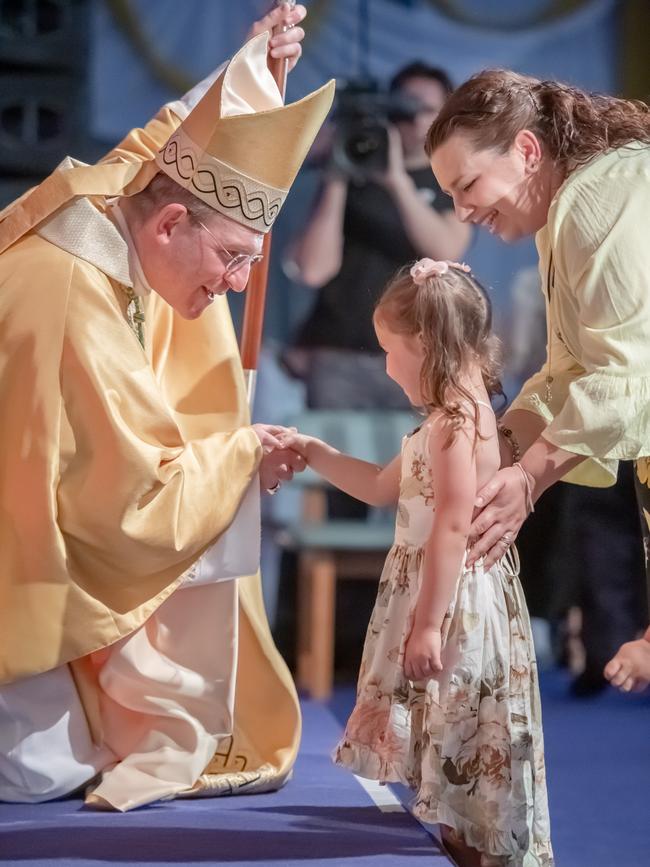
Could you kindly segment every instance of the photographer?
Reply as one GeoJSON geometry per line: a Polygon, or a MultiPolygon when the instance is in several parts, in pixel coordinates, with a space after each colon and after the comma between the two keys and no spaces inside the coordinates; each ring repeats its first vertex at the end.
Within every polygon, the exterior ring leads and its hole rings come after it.
{"type": "Polygon", "coordinates": [[[295,343],[310,352],[307,376],[307,402],[313,408],[352,409],[405,409],[408,403],[400,389],[385,375],[384,360],[371,325],[375,301],[388,279],[403,262],[425,256],[440,259],[462,259],[470,239],[470,227],[456,220],[451,199],[442,193],[432,173],[422,146],[426,133],[453,87],[444,71],[416,61],[397,72],[383,98],[386,109],[384,123],[379,94],[361,94],[343,95],[338,112],[331,157],[311,218],[292,251],[297,273],[304,284],[319,289],[319,296],[295,343]],[[385,142],[372,151],[380,135],[383,122],[385,142]],[[374,96],[375,118],[371,117],[374,96]],[[370,125],[364,137],[364,123],[370,125]]]}

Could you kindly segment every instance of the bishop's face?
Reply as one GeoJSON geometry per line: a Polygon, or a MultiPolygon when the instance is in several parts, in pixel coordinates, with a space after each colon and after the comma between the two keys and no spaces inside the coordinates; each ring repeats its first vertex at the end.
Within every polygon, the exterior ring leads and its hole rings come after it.
{"type": "Polygon", "coordinates": [[[198,221],[181,204],[168,204],[145,220],[135,236],[136,245],[144,273],[151,287],[185,319],[196,319],[211,304],[215,296],[224,294],[230,289],[241,293],[246,287],[250,273],[251,261],[261,254],[263,235],[228,218],[218,214],[198,221]]]}

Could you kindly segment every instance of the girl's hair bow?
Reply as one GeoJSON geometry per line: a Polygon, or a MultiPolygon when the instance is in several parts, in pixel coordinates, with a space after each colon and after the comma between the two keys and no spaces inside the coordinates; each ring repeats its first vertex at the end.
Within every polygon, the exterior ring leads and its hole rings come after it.
{"type": "Polygon", "coordinates": [[[447,273],[451,266],[468,274],[471,270],[470,266],[463,263],[452,262],[447,260],[436,261],[429,258],[422,258],[413,265],[410,270],[410,274],[412,278],[417,285],[422,285],[428,278],[442,276],[447,273]]]}

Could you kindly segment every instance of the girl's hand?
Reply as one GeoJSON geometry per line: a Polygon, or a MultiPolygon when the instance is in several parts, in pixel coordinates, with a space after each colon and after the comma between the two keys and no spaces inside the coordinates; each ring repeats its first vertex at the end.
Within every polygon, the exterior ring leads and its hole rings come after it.
{"type": "Polygon", "coordinates": [[[283,447],[291,449],[298,453],[306,460],[307,458],[307,451],[309,443],[315,438],[299,433],[296,428],[285,429],[280,437],[283,447]]]}
{"type": "Polygon", "coordinates": [[[285,481],[290,481],[295,473],[304,471],[306,464],[304,455],[289,442],[296,434],[295,429],[276,425],[270,425],[257,423],[252,426],[262,446],[263,454],[259,469],[260,483],[262,489],[272,493],[276,491],[280,484],[285,481]]]}
{"type": "Polygon", "coordinates": [[[256,434],[262,446],[264,454],[268,454],[275,449],[280,449],[284,448],[284,444],[280,436],[288,430],[281,426],[258,423],[251,425],[256,434]]]}
{"type": "Polygon", "coordinates": [[[422,628],[414,625],[406,644],[404,656],[404,669],[406,677],[413,682],[430,678],[443,669],[441,658],[441,632],[439,628],[429,627],[422,628]]]}
{"type": "Polygon", "coordinates": [[[509,467],[499,470],[494,478],[478,492],[476,507],[478,511],[470,529],[470,538],[474,540],[469,550],[466,565],[470,568],[480,557],[485,557],[485,568],[488,569],[503,556],[515,539],[521,526],[529,513],[527,493],[521,470],[516,467],[509,467]]]}
{"type": "Polygon", "coordinates": [[[302,52],[301,43],[305,35],[303,28],[297,25],[305,18],[307,11],[303,5],[299,4],[292,8],[287,2],[279,6],[275,6],[261,19],[253,24],[248,34],[247,40],[265,31],[271,33],[276,26],[284,26],[290,29],[271,37],[269,44],[269,56],[275,59],[287,58],[288,64],[288,71],[292,70],[298,62],[302,52]]]}

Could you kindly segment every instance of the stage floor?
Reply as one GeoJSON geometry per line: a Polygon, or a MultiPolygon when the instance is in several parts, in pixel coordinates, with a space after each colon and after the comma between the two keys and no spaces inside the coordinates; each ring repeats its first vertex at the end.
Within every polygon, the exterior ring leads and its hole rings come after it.
{"type": "MultiPolygon", "coordinates": [[[[329,755],[354,696],[352,689],[339,690],[330,708],[305,700],[303,744],[292,781],[282,791],[265,795],[173,802],[151,806],[127,814],[97,813],[85,810],[79,799],[34,806],[0,804],[0,861],[22,867],[121,865],[234,865],[329,865],[365,865],[399,867],[449,867],[434,838],[410,816],[397,799],[406,793],[372,785],[364,787],[356,777],[332,765],[329,755]]],[[[650,863],[650,695],[622,696],[610,691],[594,699],[579,701],[568,697],[566,676],[552,672],[543,678],[543,702],[552,829],[558,867],[647,867],[650,863]]]]}

